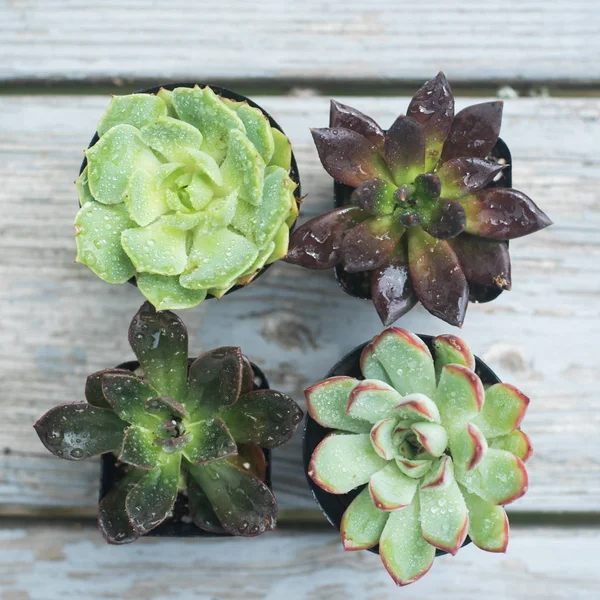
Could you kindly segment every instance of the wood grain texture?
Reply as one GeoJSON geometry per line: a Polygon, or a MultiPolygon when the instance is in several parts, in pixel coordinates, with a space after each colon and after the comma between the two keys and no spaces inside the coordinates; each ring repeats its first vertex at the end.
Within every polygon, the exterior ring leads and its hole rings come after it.
{"type": "Polygon", "coordinates": [[[509,0],[499,3],[470,0],[431,0],[425,3],[384,0],[369,4],[355,0],[264,0],[257,11],[254,3],[231,0],[204,0],[192,3],[187,0],[3,0],[0,4],[0,80],[93,79],[107,80],[134,79],[188,80],[191,76],[206,80],[285,80],[301,86],[303,81],[418,81],[431,77],[442,67],[452,80],[466,82],[556,82],[597,83],[600,79],[599,3],[594,0],[509,0]]]}
{"type": "Polygon", "coordinates": [[[143,598],[147,600],[188,600],[192,598],[210,600],[299,600],[309,598],[320,600],[358,599],[365,600],[419,599],[443,597],[449,600],[472,598],[491,600],[597,600],[600,584],[597,557],[600,547],[600,529],[513,528],[507,554],[494,555],[470,546],[461,550],[456,557],[439,557],[425,578],[401,590],[396,589],[377,556],[367,552],[344,553],[335,532],[299,532],[281,531],[251,540],[141,540],[128,547],[108,547],[92,527],[60,524],[31,527],[21,522],[0,527],[0,597],[4,600],[69,600],[119,598],[143,598]]]}
{"type": "MultiPolygon", "coordinates": [[[[31,426],[44,411],[61,402],[81,401],[86,374],[132,358],[124,333],[142,298],[134,287],[107,285],[82,266],[74,264],[73,220],[76,209],[75,179],[82,154],[108,99],[82,96],[32,97],[0,97],[0,282],[0,449],[0,510],[6,514],[53,513],[64,510],[93,515],[96,507],[98,462],[70,463],[51,457],[40,444],[31,426]]],[[[596,150],[600,132],[600,100],[521,99],[507,103],[503,136],[513,150],[515,186],[532,196],[557,224],[536,235],[512,242],[513,290],[489,305],[471,305],[461,334],[503,379],[517,385],[533,399],[524,426],[533,439],[536,453],[530,464],[530,491],[514,508],[523,511],[600,511],[600,378],[596,348],[600,333],[600,172],[596,150]]],[[[280,263],[247,289],[181,314],[190,330],[192,355],[219,345],[238,345],[266,371],[272,386],[291,394],[303,404],[302,388],[320,379],[343,354],[382,330],[371,304],[348,297],[338,288],[331,272],[315,272],[280,263]]],[[[307,127],[326,124],[328,102],[322,98],[299,99],[271,97],[256,100],[273,113],[295,144],[306,200],[302,208],[305,217],[330,208],[332,182],[320,166],[307,127]]],[[[274,452],[274,480],[283,518],[302,511],[318,516],[303,475],[300,434],[285,448],[274,452]]],[[[375,116],[385,127],[406,107],[407,98],[339,98],[375,116]]],[[[421,333],[458,332],[417,308],[397,324],[421,333]]]]}

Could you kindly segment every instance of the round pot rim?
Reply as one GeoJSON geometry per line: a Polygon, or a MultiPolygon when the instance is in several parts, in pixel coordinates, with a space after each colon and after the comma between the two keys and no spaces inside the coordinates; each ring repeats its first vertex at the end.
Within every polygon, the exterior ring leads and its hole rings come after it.
{"type": "MultiPolygon", "coordinates": [[[[302,451],[303,467],[304,473],[313,497],[319,508],[332,527],[339,531],[342,517],[345,510],[350,503],[367,484],[363,485],[345,494],[331,494],[320,487],[311,479],[308,473],[310,460],[317,445],[331,429],[324,428],[313,419],[307,411],[303,428],[302,451]]],[[[371,340],[357,346],[346,354],[332,367],[328,371],[323,380],[336,376],[346,375],[358,372],[360,377],[360,356],[365,346],[369,344],[371,340]],[[351,364],[354,369],[348,368],[351,364]]],[[[492,384],[502,382],[496,374],[483,360],[475,356],[476,365],[475,371],[484,384],[492,384]]],[[[431,349],[434,336],[426,334],[415,334],[431,349]]],[[[378,545],[366,550],[379,555],[378,545]]],[[[436,557],[447,554],[447,552],[436,549],[436,557]]],[[[468,536],[462,546],[469,545],[471,541],[468,536]]]]}
{"type": "MultiPolygon", "coordinates": [[[[209,87],[218,95],[228,99],[241,102],[245,101],[251,106],[260,110],[268,119],[271,126],[277,129],[287,137],[284,130],[268,111],[258,104],[252,99],[225,87],[197,82],[176,82],[153,86],[132,92],[132,94],[156,94],[162,89],[172,90],[179,87],[184,87],[191,88],[198,86],[202,88],[209,87]]],[[[297,185],[294,194],[299,207],[299,201],[301,197],[301,182],[296,158],[292,146],[291,153],[291,164],[289,172],[290,177],[297,185]]],[[[274,263],[263,266],[247,285],[236,284],[224,294],[227,295],[248,286],[266,272],[274,263]]],[[[87,148],[89,149],[99,141],[99,136],[96,130],[87,148]]],[[[80,176],[87,165],[87,158],[84,156],[80,167],[79,174],[80,176]]],[[[128,283],[137,287],[135,276],[128,280],[128,283]]],[[[215,298],[212,294],[208,293],[204,301],[215,298]]],[[[297,220],[297,218],[290,228],[290,233],[294,230],[297,220]]]]}

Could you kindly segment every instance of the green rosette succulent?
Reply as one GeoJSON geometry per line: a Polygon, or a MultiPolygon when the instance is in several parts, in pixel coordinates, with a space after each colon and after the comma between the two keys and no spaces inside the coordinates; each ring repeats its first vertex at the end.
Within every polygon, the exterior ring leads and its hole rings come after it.
{"type": "Polygon", "coordinates": [[[527,491],[528,477],[524,464],[532,453],[529,439],[519,428],[529,402],[528,398],[510,384],[498,383],[485,388],[475,371],[475,360],[465,342],[447,334],[433,339],[434,359],[423,340],[403,329],[389,328],[366,345],[361,356],[362,380],[344,376],[327,379],[306,390],[309,415],[322,426],[334,430],[325,437],[313,452],[307,473],[315,483],[329,493],[344,494],[364,486],[345,511],[340,525],[344,550],[368,549],[378,545],[383,564],[398,585],[406,585],[420,578],[430,569],[437,550],[455,554],[468,537],[480,548],[492,552],[504,552],[508,542],[508,520],[503,506],[522,496],[527,491]]]}
{"type": "Polygon", "coordinates": [[[237,347],[225,347],[207,352],[188,365],[188,338],[185,326],[177,316],[169,311],[158,312],[146,302],[133,319],[129,329],[130,344],[139,362],[139,368],[134,372],[119,368],[100,371],[88,377],[85,390],[87,402],[61,405],[50,410],[34,426],[43,445],[56,456],[69,460],[80,460],[104,453],[114,453],[126,472],[100,501],[99,528],[109,543],[120,544],[131,542],[156,527],[171,515],[178,495],[186,495],[191,519],[203,530],[242,536],[254,536],[275,528],[278,504],[265,482],[265,457],[262,448],[275,448],[290,439],[302,417],[302,412],[291,398],[272,389],[256,389],[252,365],[237,347]]]}
{"type": "Polygon", "coordinates": [[[159,310],[188,308],[198,305],[209,294],[220,298],[235,285],[249,283],[263,267],[283,257],[287,252],[290,228],[296,219],[298,206],[294,192],[297,186],[290,176],[292,153],[289,140],[258,108],[217,95],[211,87],[161,89],[157,94],[143,93],[114,97],[98,125],[98,141],[86,150],[86,165],[76,183],[81,206],[75,221],[77,249],[76,261],[86,265],[103,280],[116,284],[135,278],[141,293],[159,310]]]}

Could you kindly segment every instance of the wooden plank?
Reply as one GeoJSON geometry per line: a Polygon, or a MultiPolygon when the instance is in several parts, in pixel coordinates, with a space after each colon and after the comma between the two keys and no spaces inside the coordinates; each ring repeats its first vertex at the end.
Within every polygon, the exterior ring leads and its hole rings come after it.
{"type": "MultiPolygon", "coordinates": [[[[134,287],[103,284],[83,266],[73,264],[74,248],[72,223],[76,207],[74,181],[84,147],[107,100],[96,96],[28,97],[0,97],[0,201],[3,217],[0,226],[0,304],[0,405],[3,417],[0,424],[0,505],[5,513],[52,513],[66,509],[93,515],[96,500],[97,462],[67,463],[46,453],[30,426],[44,411],[61,402],[81,400],[86,374],[131,358],[124,331],[142,299],[134,287]]],[[[533,398],[525,425],[537,450],[530,464],[530,491],[515,507],[523,511],[600,511],[600,374],[594,349],[600,336],[600,209],[597,140],[600,135],[600,100],[521,99],[507,103],[503,135],[513,149],[515,185],[536,199],[558,224],[539,234],[510,243],[514,264],[514,289],[489,305],[471,305],[462,336],[505,379],[520,387],[533,398]]],[[[313,272],[280,263],[247,289],[182,314],[190,330],[192,354],[221,345],[238,344],[267,372],[272,385],[302,401],[302,389],[322,376],[338,358],[382,329],[371,304],[353,299],[339,290],[330,272],[313,272]]],[[[279,119],[295,144],[305,191],[304,216],[328,209],[332,182],[319,164],[307,127],[326,123],[327,100],[272,97],[257,99],[279,119]]],[[[300,459],[301,434],[288,446],[275,452],[274,479],[284,518],[301,510],[318,515],[306,485],[300,459]]],[[[377,117],[385,127],[406,104],[406,98],[340,98],[377,117]]],[[[454,330],[417,308],[398,323],[414,331],[434,334],[454,330]]]]}
{"type": "MultiPolygon", "coordinates": [[[[376,555],[366,552],[344,553],[334,531],[312,532],[281,531],[254,539],[172,540],[140,540],[132,546],[108,547],[93,526],[37,525],[13,523],[0,528],[0,590],[3,600],[72,600],[104,598],[143,598],[150,600],[204,599],[209,600],[268,600],[316,598],[326,600],[345,598],[389,600],[398,598],[399,593],[376,555]]],[[[442,597],[452,600],[483,598],[490,600],[596,600],[600,586],[597,558],[600,547],[599,529],[553,528],[513,528],[507,554],[489,554],[471,546],[462,549],[456,557],[445,556],[437,559],[425,578],[403,589],[402,597],[411,600],[442,597]]]]}
{"type": "Polygon", "coordinates": [[[284,80],[297,85],[313,81],[391,82],[428,79],[442,67],[455,82],[550,82],[597,83],[600,79],[600,44],[597,25],[600,14],[600,5],[594,0],[507,0],[501,4],[471,0],[431,0],[426,3],[410,3],[385,0],[369,5],[353,0],[304,0],[282,3],[277,0],[265,0],[258,12],[254,4],[228,0],[203,0],[191,9],[188,0],[139,0],[124,2],[117,0],[13,0],[0,3],[0,80],[86,80],[159,79],[185,81],[195,77],[211,83],[226,80],[284,80]]]}

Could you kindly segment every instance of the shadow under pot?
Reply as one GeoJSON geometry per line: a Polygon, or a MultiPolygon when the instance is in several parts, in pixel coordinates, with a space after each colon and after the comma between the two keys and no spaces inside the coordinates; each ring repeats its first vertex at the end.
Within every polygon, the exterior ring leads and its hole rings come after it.
{"type": "MultiPolygon", "coordinates": [[[[268,119],[270,126],[280,132],[285,136],[284,130],[266,110],[251,99],[243,95],[223,87],[203,83],[181,82],[155,86],[144,89],[138,90],[133,94],[152,94],[156,95],[162,89],[170,91],[179,88],[210,87],[217,96],[236,102],[242,103],[245,102],[251,107],[260,110],[264,116],[268,119]]],[[[301,196],[301,186],[299,173],[296,159],[292,148],[291,153],[291,162],[289,172],[289,176],[296,185],[294,196],[298,208],[301,196]]],[[[263,274],[273,263],[267,263],[252,277],[251,281],[255,280],[263,274]]],[[[227,295],[244,287],[248,284],[237,284],[232,287],[222,295],[227,295]]],[[[100,138],[96,131],[88,146],[88,150],[95,145],[100,138]]],[[[82,174],[87,165],[87,158],[83,158],[79,173],[82,174]]],[[[290,234],[294,230],[297,220],[297,209],[296,216],[289,227],[290,234]]],[[[131,277],[128,282],[137,287],[136,277],[131,277]]],[[[216,296],[209,292],[205,299],[215,298],[216,296]]]]}
{"type": "MultiPolygon", "coordinates": [[[[317,446],[331,430],[321,426],[307,412],[303,435],[303,464],[308,483],[314,498],[326,518],[335,529],[340,530],[343,514],[357,495],[364,489],[365,485],[345,494],[333,494],[326,491],[315,483],[308,474],[311,458],[317,446]]],[[[327,374],[325,379],[341,376],[363,379],[360,364],[360,358],[363,350],[368,342],[357,347],[341,359],[327,374]]],[[[475,371],[485,387],[501,382],[498,376],[479,358],[475,356],[475,371]]],[[[419,334],[418,336],[427,346],[431,352],[433,348],[433,336],[419,334]]],[[[379,549],[378,545],[368,550],[373,553],[379,554],[379,549]]],[[[436,549],[436,556],[446,555],[445,551],[436,549]]],[[[470,537],[466,537],[463,546],[471,543],[470,537]]]]}
{"type": "MultiPolygon", "coordinates": [[[[194,524],[191,518],[186,494],[180,491],[175,502],[172,516],[166,519],[158,526],[146,533],[143,537],[178,537],[182,538],[199,537],[233,537],[232,534],[204,531],[194,524]]],[[[103,499],[125,474],[125,466],[119,462],[114,454],[108,453],[101,456],[99,502],[103,499]]],[[[258,473],[258,476],[272,492],[271,469],[271,450],[261,448],[264,458],[264,470],[258,473]]],[[[251,363],[254,374],[254,390],[265,390],[270,389],[268,381],[262,370],[255,364],[251,363]]],[[[115,368],[128,370],[134,372],[139,368],[139,364],[136,360],[120,364],[115,368]]],[[[189,358],[188,365],[196,359],[189,358]]]]}
{"type": "MultiPolygon", "coordinates": [[[[339,285],[347,294],[359,299],[371,300],[370,279],[370,271],[351,273],[345,271],[342,265],[337,265],[334,269],[335,275],[339,285]]],[[[510,150],[505,142],[500,137],[487,158],[507,166],[483,189],[496,188],[512,188],[512,163],[510,150]]],[[[482,286],[470,281],[469,286],[470,300],[480,303],[490,302],[499,296],[503,290],[499,287],[482,286]]],[[[351,204],[350,197],[355,188],[334,181],[334,207],[339,208],[351,204]]],[[[508,248],[508,240],[504,242],[508,248]]]]}

